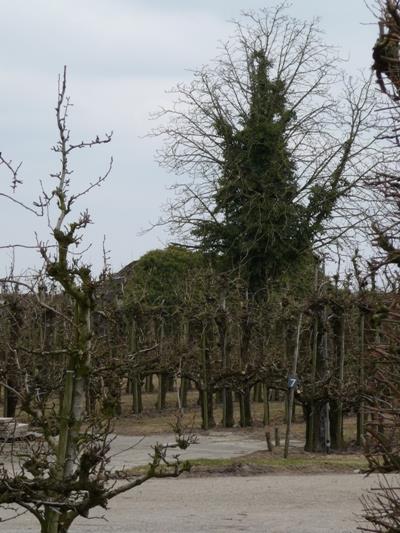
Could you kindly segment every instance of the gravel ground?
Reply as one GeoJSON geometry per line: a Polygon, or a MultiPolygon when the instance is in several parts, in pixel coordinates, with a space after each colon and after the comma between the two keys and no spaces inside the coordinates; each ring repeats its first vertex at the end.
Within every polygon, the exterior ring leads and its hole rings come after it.
{"type": "MultiPolygon", "coordinates": [[[[361,510],[360,497],[363,491],[377,483],[376,477],[372,476],[368,478],[355,474],[305,474],[301,475],[263,475],[252,477],[220,477],[198,478],[183,477],[169,480],[152,480],[137,489],[114,500],[107,515],[107,521],[97,519],[76,521],[70,533],[96,532],[109,533],[182,533],[241,531],[259,533],[334,533],[346,533],[355,532],[357,527],[357,515],[361,510]]],[[[14,521],[0,524],[0,530],[9,533],[38,532],[38,527],[29,516],[23,516],[14,521]]]]}
{"type": "MultiPolygon", "coordinates": [[[[329,532],[344,533],[357,531],[356,516],[361,510],[359,499],[363,491],[371,486],[376,480],[353,474],[309,474],[289,475],[262,475],[250,477],[223,476],[219,477],[184,477],[167,480],[152,480],[133,491],[123,495],[111,502],[106,521],[95,518],[88,520],[77,520],[70,533],[94,532],[109,533],[183,533],[239,531],[271,533],[293,532],[300,533],[329,532]]],[[[231,432],[210,432],[206,435],[200,435],[197,443],[181,454],[186,458],[221,458],[238,456],[266,449],[265,441],[254,435],[231,432]]],[[[116,469],[146,464],[149,459],[148,454],[155,442],[168,442],[174,440],[173,435],[162,434],[146,437],[117,436],[112,444],[112,466],[116,469]]],[[[38,525],[28,514],[14,521],[0,522],[0,530],[9,533],[39,532],[38,525]]],[[[0,508],[0,518],[8,516],[0,508]]],[[[295,447],[302,443],[292,442],[295,447]]],[[[96,516],[101,516],[101,509],[96,516]]]]}
{"type": "MultiPolygon", "coordinates": [[[[210,459],[233,458],[259,451],[266,450],[266,442],[259,434],[232,432],[211,431],[197,435],[197,443],[192,445],[187,450],[179,450],[179,455],[183,459],[210,459]]],[[[113,469],[118,470],[131,467],[146,465],[150,460],[149,455],[152,451],[152,447],[158,442],[162,443],[175,442],[175,437],[173,433],[163,433],[149,436],[116,436],[111,444],[111,464],[113,469]]],[[[7,444],[4,449],[0,461],[5,463],[11,469],[10,458],[12,444],[7,444]]],[[[291,447],[297,447],[302,446],[301,441],[291,440],[291,447]]],[[[169,452],[171,456],[178,452],[175,448],[169,452]]]]}
{"type": "MultiPolygon", "coordinates": [[[[186,450],[178,450],[182,459],[209,459],[232,458],[258,451],[266,450],[266,442],[255,435],[235,432],[209,432],[206,434],[197,435],[197,443],[192,445],[186,450]]],[[[117,436],[112,443],[111,451],[113,468],[120,469],[124,466],[130,467],[143,465],[149,462],[149,453],[156,442],[164,443],[169,442],[175,442],[175,436],[172,434],[162,434],[143,437],[131,436],[117,436]]],[[[292,446],[298,445],[297,441],[292,441],[292,446]]],[[[177,453],[174,449],[170,455],[177,453]]]]}

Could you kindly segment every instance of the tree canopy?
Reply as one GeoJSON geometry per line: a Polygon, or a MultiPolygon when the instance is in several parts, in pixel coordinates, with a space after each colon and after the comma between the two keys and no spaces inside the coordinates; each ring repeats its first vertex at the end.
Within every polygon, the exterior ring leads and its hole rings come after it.
{"type": "Polygon", "coordinates": [[[354,208],[349,197],[356,191],[360,200],[362,178],[377,162],[371,155],[372,140],[376,133],[370,119],[374,107],[369,95],[370,82],[364,82],[357,86],[343,79],[335,57],[321,39],[315,22],[303,23],[286,15],[286,5],[245,14],[243,20],[235,24],[235,33],[214,62],[195,72],[191,84],[178,84],[173,92],[176,97],[174,105],[159,114],[165,122],[155,133],[164,137],[165,142],[159,162],[183,178],[174,187],[176,195],[168,205],[164,220],[182,240],[201,249],[222,261],[226,268],[239,270],[253,291],[298,265],[302,257],[310,257],[311,249],[331,241],[344,233],[344,219],[354,217],[354,208]]]}
{"type": "Polygon", "coordinates": [[[217,181],[212,216],[193,230],[193,234],[197,237],[203,250],[223,257],[231,268],[239,268],[253,290],[264,286],[267,279],[274,279],[297,260],[300,252],[310,248],[310,227],[305,206],[295,201],[298,192],[295,163],[287,145],[287,129],[295,118],[295,112],[287,108],[285,85],[281,80],[269,80],[270,65],[264,54],[260,51],[253,54],[251,65],[252,90],[249,113],[240,130],[235,131],[223,117],[214,125],[223,141],[223,165],[221,174],[217,181]]]}

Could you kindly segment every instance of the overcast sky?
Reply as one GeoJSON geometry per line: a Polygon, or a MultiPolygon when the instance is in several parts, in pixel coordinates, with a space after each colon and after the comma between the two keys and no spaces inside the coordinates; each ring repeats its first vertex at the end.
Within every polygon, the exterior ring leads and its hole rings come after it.
{"type": "MultiPolygon", "coordinates": [[[[108,182],[100,189],[96,189],[79,207],[89,207],[94,223],[86,236],[94,244],[87,257],[97,266],[101,263],[101,242],[105,233],[114,271],[152,248],[164,246],[169,236],[159,230],[138,237],[140,230],[159,217],[161,204],[168,198],[167,188],[174,179],[154,163],[154,153],[159,141],[142,138],[152,126],[148,115],[169,99],[165,93],[174,83],[190,79],[189,70],[205,64],[216,55],[218,42],[227,38],[232,30],[228,20],[239,17],[242,9],[268,7],[272,2],[252,0],[55,0],[2,0],[0,43],[2,61],[0,76],[0,150],[4,156],[23,163],[21,174],[25,182],[18,192],[18,197],[27,201],[39,193],[39,178],[48,183],[48,174],[57,168],[57,160],[49,149],[56,139],[54,109],[57,93],[57,76],[65,63],[68,67],[68,92],[74,104],[70,122],[73,138],[78,141],[111,130],[115,131],[112,145],[92,150],[72,161],[77,188],[98,176],[107,166],[110,155],[114,156],[114,168],[108,182]]],[[[295,17],[308,20],[318,16],[327,42],[340,48],[341,55],[349,59],[347,71],[369,70],[376,28],[363,0],[337,0],[330,2],[315,0],[293,0],[290,12],[295,17]]],[[[35,220],[0,198],[1,244],[15,242],[32,244],[35,230],[43,240],[47,235],[45,221],[35,220]]],[[[17,270],[24,268],[32,261],[27,251],[18,251],[16,259],[17,270]]],[[[0,276],[7,271],[11,252],[0,253],[0,276]]],[[[3,188],[8,175],[0,168],[0,182],[3,188]]]]}

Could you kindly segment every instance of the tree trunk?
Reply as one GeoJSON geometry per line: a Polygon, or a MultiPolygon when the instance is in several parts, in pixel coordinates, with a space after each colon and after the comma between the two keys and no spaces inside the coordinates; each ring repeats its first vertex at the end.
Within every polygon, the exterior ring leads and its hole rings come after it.
{"type": "Polygon", "coordinates": [[[145,381],[145,392],[148,393],[153,393],[154,391],[153,374],[150,374],[146,376],[145,381]]]}
{"type": "Polygon", "coordinates": [[[215,427],[215,423],[213,411],[213,388],[210,382],[211,366],[211,354],[212,330],[208,320],[206,320],[203,325],[202,340],[202,384],[201,392],[202,418],[203,421],[202,428],[207,430],[211,427],[215,427]]]}
{"type": "Polygon", "coordinates": [[[315,386],[316,380],[321,380],[326,378],[327,374],[328,352],[328,335],[327,308],[326,304],[322,310],[319,309],[315,311],[312,371],[312,381],[313,387],[311,400],[309,409],[306,409],[306,427],[306,433],[307,437],[305,450],[312,452],[329,452],[331,447],[331,432],[329,415],[330,409],[329,400],[326,398],[317,398],[315,386]]]}
{"type": "MultiPolygon", "coordinates": [[[[251,317],[251,311],[249,307],[249,301],[248,294],[247,292],[243,314],[241,318],[241,331],[240,354],[240,361],[242,368],[245,367],[248,362],[249,356],[250,342],[253,329],[253,325],[251,317]]],[[[242,385],[243,389],[240,393],[239,399],[240,413],[240,427],[247,427],[252,426],[251,407],[251,387],[246,383],[242,385]]]]}
{"type": "Polygon", "coordinates": [[[234,426],[234,408],[233,403],[232,390],[225,386],[222,392],[223,394],[223,418],[222,422],[224,428],[229,428],[234,426]]]}
{"type": "MultiPolygon", "coordinates": [[[[160,372],[158,375],[158,391],[156,407],[160,411],[166,408],[166,397],[168,389],[168,374],[165,372],[160,372]]],[[[164,337],[165,333],[164,326],[164,319],[162,318],[160,319],[159,342],[159,350],[160,362],[163,366],[164,352],[164,337]]]]}
{"type": "Polygon", "coordinates": [[[259,383],[256,383],[253,389],[253,401],[258,403],[262,403],[264,401],[263,396],[263,385],[261,382],[257,382],[259,383]]]}
{"type": "Polygon", "coordinates": [[[166,398],[168,387],[168,377],[167,373],[163,372],[162,372],[158,374],[158,390],[156,408],[161,411],[165,409],[166,407],[166,398]]]}
{"type": "Polygon", "coordinates": [[[364,363],[365,356],[365,312],[362,310],[360,311],[359,326],[360,343],[359,350],[359,372],[358,376],[359,382],[359,389],[360,399],[359,406],[357,414],[357,445],[361,446],[363,443],[363,439],[365,431],[365,422],[364,403],[363,396],[365,384],[365,375],[364,377],[365,369],[364,370],[365,362],[364,363]]]}
{"type": "Polygon", "coordinates": [[[181,377],[179,391],[181,408],[185,409],[188,405],[187,399],[188,387],[188,378],[185,377],[181,377]]]}
{"type": "MultiPolygon", "coordinates": [[[[131,375],[129,380],[131,384],[132,398],[132,413],[139,414],[143,411],[142,398],[141,379],[139,375],[134,371],[131,375]]],[[[133,360],[133,364],[135,364],[135,355],[138,351],[138,329],[137,325],[136,320],[132,320],[129,337],[129,344],[130,352],[132,355],[133,360]]]]}
{"type": "MultiPolygon", "coordinates": [[[[226,306],[226,295],[224,289],[221,299],[221,303],[219,313],[216,321],[218,326],[220,347],[221,352],[222,368],[223,372],[226,372],[231,366],[231,360],[230,353],[231,347],[229,341],[229,327],[228,316],[226,306]]],[[[225,385],[222,390],[222,425],[226,428],[233,427],[234,423],[234,414],[232,392],[231,388],[225,385]]]]}
{"type": "Polygon", "coordinates": [[[345,350],[345,318],[343,310],[340,309],[336,311],[338,315],[335,325],[335,338],[336,360],[339,398],[330,401],[330,418],[332,442],[331,445],[334,450],[342,450],[344,445],[343,438],[343,401],[341,396],[342,394],[344,383],[344,372],[345,350]]]}
{"type": "Polygon", "coordinates": [[[246,385],[243,392],[240,393],[240,398],[239,402],[240,410],[240,427],[252,427],[251,402],[251,388],[246,385]]]}
{"type": "Polygon", "coordinates": [[[142,384],[141,379],[139,375],[133,375],[131,380],[132,390],[132,412],[135,414],[141,414],[143,410],[142,395],[142,384]]]}
{"type": "Polygon", "coordinates": [[[268,386],[264,383],[262,383],[262,387],[263,407],[263,424],[265,425],[269,425],[270,423],[270,410],[269,395],[269,391],[268,386]]]}
{"type": "Polygon", "coordinates": [[[174,391],[175,393],[175,379],[174,375],[169,375],[168,373],[167,378],[167,392],[173,393],[174,391]]]}

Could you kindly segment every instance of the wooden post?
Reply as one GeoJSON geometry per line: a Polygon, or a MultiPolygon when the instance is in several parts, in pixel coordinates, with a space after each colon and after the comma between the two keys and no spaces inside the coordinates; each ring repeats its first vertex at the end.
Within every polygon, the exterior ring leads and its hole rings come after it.
{"type": "MultiPolygon", "coordinates": [[[[288,407],[287,422],[285,442],[284,453],[284,458],[288,457],[289,442],[290,438],[290,433],[292,420],[292,416],[294,400],[295,388],[295,384],[289,388],[288,397],[288,407]]],[[[300,339],[302,320],[302,313],[300,313],[297,330],[296,343],[293,359],[291,373],[290,377],[294,379],[296,378],[297,368],[300,346],[300,339]]]]}

